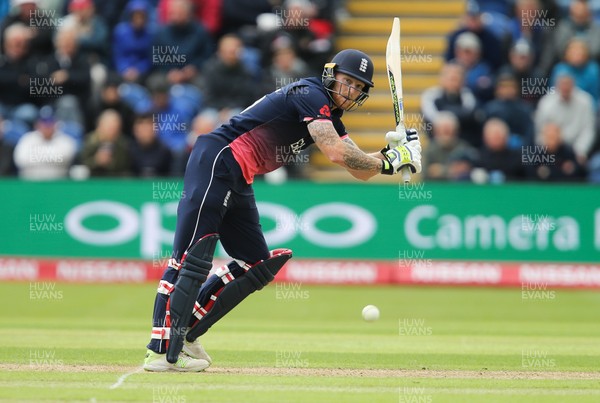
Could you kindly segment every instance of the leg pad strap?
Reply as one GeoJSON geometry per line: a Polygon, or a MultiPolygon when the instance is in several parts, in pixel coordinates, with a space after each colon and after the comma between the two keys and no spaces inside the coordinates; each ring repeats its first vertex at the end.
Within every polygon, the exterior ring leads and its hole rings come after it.
{"type": "Polygon", "coordinates": [[[198,337],[202,335],[215,323],[230,311],[249,295],[255,291],[260,290],[275,278],[275,276],[281,268],[292,256],[292,251],[287,249],[279,249],[269,258],[256,264],[249,269],[246,274],[225,285],[219,295],[211,309],[202,318],[191,327],[186,335],[187,341],[193,341],[198,337]]]}

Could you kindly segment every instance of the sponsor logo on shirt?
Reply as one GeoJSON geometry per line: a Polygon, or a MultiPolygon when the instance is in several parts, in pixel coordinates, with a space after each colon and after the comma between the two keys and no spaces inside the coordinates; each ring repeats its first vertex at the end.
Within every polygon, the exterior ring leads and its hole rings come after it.
{"type": "Polygon", "coordinates": [[[331,117],[331,113],[330,109],[328,105],[324,105],[319,111],[320,115],[328,117],[331,117]]]}

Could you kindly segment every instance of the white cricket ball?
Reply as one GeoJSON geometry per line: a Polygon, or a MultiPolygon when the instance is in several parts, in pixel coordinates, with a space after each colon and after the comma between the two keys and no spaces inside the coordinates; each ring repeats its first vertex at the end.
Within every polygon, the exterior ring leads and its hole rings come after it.
{"type": "Polygon", "coordinates": [[[375,321],[379,319],[380,313],[379,309],[376,306],[372,305],[368,305],[364,307],[362,311],[362,315],[364,320],[370,322],[375,321]]]}

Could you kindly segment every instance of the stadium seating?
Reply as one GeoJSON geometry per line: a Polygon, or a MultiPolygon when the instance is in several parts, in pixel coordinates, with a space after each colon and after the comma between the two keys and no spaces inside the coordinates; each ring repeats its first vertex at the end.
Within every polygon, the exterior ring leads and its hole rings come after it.
{"type": "MultiPolygon", "coordinates": [[[[418,127],[424,124],[419,114],[419,98],[422,90],[437,84],[439,71],[443,63],[443,54],[446,44],[446,35],[457,27],[459,17],[465,12],[464,0],[434,1],[380,0],[374,1],[348,0],[347,7],[350,17],[340,24],[336,46],[338,50],[346,48],[356,48],[364,51],[372,57],[375,67],[374,86],[370,98],[363,107],[344,116],[346,128],[357,145],[368,152],[374,152],[383,147],[384,134],[395,127],[390,93],[386,71],[385,53],[387,41],[390,34],[393,17],[401,16],[401,26],[403,58],[402,66],[406,126],[418,127]]],[[[313,153],[313,166],[317,168],[310,175],[316,180],[350,181],[354,180],[343,170],[335,166],[319,153],[313,153]]],[[[371,179],[372,182],[397,182],[397,178],[379,175],[371,179]]]]}

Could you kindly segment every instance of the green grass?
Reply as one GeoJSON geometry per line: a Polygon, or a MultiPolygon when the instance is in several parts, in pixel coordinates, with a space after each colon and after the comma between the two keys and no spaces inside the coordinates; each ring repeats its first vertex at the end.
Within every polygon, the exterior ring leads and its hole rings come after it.
{"type": "Polygon", "coordinates": [[[112,390],[120,376],[138,369],[142,361],[148,336],[155,285],[70,285],[57,283],[50,298],[36,299],[28,283],[0,285],[4,306],[0,328],[0,401],[77,401],[230,402],[515,402],[600,402],[600,292],[555,290],[534,300],[523,299],[519,289],[300,286],[292,299],[281,298],[289,295],[289,288],[278,294],[276,284],[252,296],[203,337],[203,344],[215,362],[205,373],[193,374],[135,372],[112,390]],[[375,304],[381,309],[381,320],[366,324],[359,316],[363,305],[375,304]]]}

